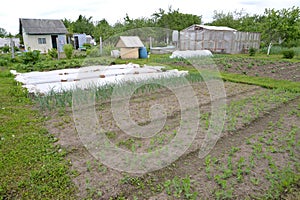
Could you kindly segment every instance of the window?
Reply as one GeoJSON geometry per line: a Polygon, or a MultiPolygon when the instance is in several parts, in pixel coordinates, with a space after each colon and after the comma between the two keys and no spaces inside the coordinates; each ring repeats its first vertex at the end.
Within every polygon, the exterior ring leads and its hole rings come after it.
{"type": "Polygon", "coordinates": [[[38,38],[38,44],[46,44],[46,38],[38,38]]]}

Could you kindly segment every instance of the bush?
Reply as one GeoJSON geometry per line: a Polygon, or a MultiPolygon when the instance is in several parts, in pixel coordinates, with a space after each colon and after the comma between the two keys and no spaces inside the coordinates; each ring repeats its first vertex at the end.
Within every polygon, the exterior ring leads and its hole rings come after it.
{"type": "Polygon", "coordinates": [[[63,46],[63,51],[64,51],[67,58],[70,59],[72,57],[73,53],[74,50],[72,45],[71,44],[67,44],[63,46]]]}
{"type": "Polygon", "coordinates": [[[6,60],[2,60],[1,58],[0,62],[0,66],[7,66],[8,65],[8,61],[6,60]]]}
{"type": "Polygon", "coordinates": [[[249,56],[255,56],[257,50],[255,48],[251,47],[249,50],[249,56]]]}
{"type": "Polygon", "coordinates": [[[84,43],[83,46],[85,49],[86,47],[86,51],[87,50],[92,48],[92,45],[88,43],[84,43]]]}
{"type": "Polygon", "coordinates": [[[10,47],[6,45],[1,48],[1,49],[3,52],[4,53],[8,53],[10,51],[10,47]]]}
{"type": "MultiPolygon", "coordinates": [[[[271,47],[270,54],[274,55],[278,55],[282,54],[282,51],[286,49],[284,48],[283,47],[274,45],[274,46],[271,47]]],[[[264,47],[260,49],[260,53],[267,54],[268,48],[269,47],[264,47]]]]}
{"type": "Polygon", "coordinates": [[[295,51],[293,50],[284,50],[283,52],[282,50],[283,58],[289,59],[292,59],[295,55],[295,51]]]}
{"type": "Polygon", "coordinates": [[[26,64],[30,63],[34,64],[39,61],[40,57],[40,51],[36,50],[32,51],[24,52],[23,55],[23,63],[26,64]]]}
{"type": "Polygon", "coordinates": [[[21,50],[16,46],[14,46],[14,51],[17,52],[21,50]]]}
{"type": "Polygon", "coordinates": [[[100,50],[98,48],[94,48],[92,49],[87,51],[87,55],[90,57],[96,57],[100,56],[100,50]]]}
{"type": "Polygon", "coordinates": [[[49,50],[48,51],[48,55],[52,58],[57,58],[58,57],[58,53],[57,49],[53,48],[49,50]]]}

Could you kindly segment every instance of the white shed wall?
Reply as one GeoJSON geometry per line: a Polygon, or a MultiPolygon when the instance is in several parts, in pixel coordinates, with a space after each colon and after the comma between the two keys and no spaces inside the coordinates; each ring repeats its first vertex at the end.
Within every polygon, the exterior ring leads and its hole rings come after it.
{"type": "Polygon", "coordinates": [[[48,50],[52,48],[52,44],[51,35],[31,35],[23,34],[23,39],[25,47],[25,50],[29,51],[29,47],[32,50],[38,50],[42,52],[40,53],[47,53],[48,50]],[[46,38],[46,44],[39,44],[38,42],[38,38],[46,38]]]}

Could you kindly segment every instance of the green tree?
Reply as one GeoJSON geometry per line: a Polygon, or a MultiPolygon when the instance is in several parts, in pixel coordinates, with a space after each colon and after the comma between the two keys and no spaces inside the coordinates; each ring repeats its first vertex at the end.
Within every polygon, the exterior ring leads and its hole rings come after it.
{"type": "Polygon", "coordinates": [[[236,20],[233,13],[232,12],[224,13],[223,11],[219,12],[215,10],[213,16],[213,21],[212,23],[208,23],[207,25],[220,26],[225,26],[236,29],[237,28],[238,20],[236,20]]]}
{"type": "Polygon", "coordinates": [[[7,31],[3,28],[0,27],[0,37],[6,37],[8,35],[7,31]]]}
{"type": "Polygon", "coordinates": [[[79,15],[78,19],[74,22],[72,24],[74,34],[75,33],[85,33],[91,35],[92,35],[92,34],[94,30],[94,25],[92,21],[92,17],[86,18],[85,16],[79,15]]]}
{"type": "Polygon", "coordinates": [[[127,13],[126,16],[124,19],[124,25],[125,30],[133,29],[137,28],[148,27],[152,27],[156,26],[154,19],[151,19],[144,17],[139,18],[135,19],[131,19],[128,15],[127,13]]]}
{"type": "Polygon", "coordinates": [[[103,40],[105,40],[110,37],[113,33],[113,27],[109,25],[109,23],[105,20],[107,19],[103,19],[97,22],[96,23],[95,27],[93,31],[93,35],[95,38],[97,42],[99,42],[100,36],[101,36],[103,40]]]}
{"type": "Polygon", "coordinates": [[[294,42],[300,40],[300,11],[299,7],[294,7],[286,9],[286,8],[280,10],[270,9],[265,9],[262,22],[263,24],[261,32],[262,32],[262,38],[266,43],[270,43],[270,42],[279,44],[288,45],[293,45],[294,42]]]}
{"type": "Polygon", "coordinates": [[[252,32],[256,32],[260,31],[258,22],[260,18],[260,16],[258,15],[254,15],[252,16],[247,13],[242,9],[243,10],[225,13],[223,11],[219,12],[218,11],[214,11],[213,20],[213,22],[207,24],[207,25],[220,26],[225,26],[236,29],[236,30],[241,31],[252,32]]]}
{"type": "Polygon", "coordinates": [[[191,14],[184,14],[179,12],[179,9],[175,10],[172,9],[172,7],[169,7],[169,9],[167,13],[162,9],[158,9],[160,10],[152,15],[154,22],[156,22],[159,27],[172,29],[173,30],[182,30],[194,24],[201,24],[201,20],[202,16],[199,16],[191,14]]]}
{"type": "Polygon", "coordinates": [[[73,33],[73,22],[71,20],[64,18],[62,21],[67,29],[69,33],[73,33]]]}

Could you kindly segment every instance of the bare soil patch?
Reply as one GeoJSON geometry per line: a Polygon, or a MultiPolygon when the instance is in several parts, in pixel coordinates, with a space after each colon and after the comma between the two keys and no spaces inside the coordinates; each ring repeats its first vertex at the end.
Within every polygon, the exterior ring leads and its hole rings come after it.
{"type": "Polygon", "coordinates": [[[252,76],[269,77],[274,79],[283,80],[295,81],[296,82],[300,81],[300,63],[296,63],[285,61],[276,61],[266,60],[239,58],[241,59],[232,59],[228,58],[228,59],[217,62],[216,60],[219,70],[231,73],[242,74],[252,76]]]}
{"type": "MultiPolygon", "coordinates": [[[[232,193],[233,197],[239,198],[261,193],[268,189],[269,185],[265,179],[259,180],[257,185],[251,183],[265,172],[266,166],[270,164],[264,159],[254,157],[255,167],[249,171],[254,173],[245,174],[242,183],[236,181],[237,165],[241,157],[245,157],[245,163],[250,166],[250,157],[253,152],[253,146],[248,146],[244,144],[248,137],[253,136],[260,137],[268,127],[270,121],[275,122],[277,118],[286,117],[292,108],[297,110],[296,104],[299,103],[299,99],[285,108],[285,104],[297,96],[278,91],[273,91],[254,86],[225,82],[225,88],[227,96],[227,117],[222,137],[209,156],[217,158],[211,165],[210,177],[205,169],[204,160],[197,157],[198,151],[202,143],[209,124],[211,105],[209,93],[204,83],[192,85],[198,100],[198,105],[201,112],[199,129],[194,142],[185,154],[174,163],[165,168],[145,175],[129,174],[111,169],[90,155],[81,142],[76,130],[72,117],[72,113],[70,109],[45,114],[50,117],[46,125],[47,129],[59,139],[57,143],[66,153],[66,159],[70,161],[71,169],[75,171],[74,182],[79,189],[78,198],[108,199],[120,197],[144,199],[172,199],[176,197],[166,193],[165,181],[177,177],[191,177],[191,190],[197,192],[199,198],[216,198],[216,195],[222,192],[232,193]],[[232,171],[232,175],[225,180],[229,185],[224,188],[214,177],[223,172],[222,163],[226,163],[233,146],[239,149],[231,155],[232,171]],[[236,190],[230,191],[233,186],[236,190]]],[[[141,126],[150,122],[149,111],[153,105],[161,104],[165,108],[167,119],[163,129],[151,139],[139,139],[128,136],[118,127],[112,115],[109,101],[96,104],[96,109],[99,121],[111,142],[127,151],[146,152],[163,146],[171,141],[180,125],[180,106],[173,93],[167,89],[163,89],[144,95],[133,96],[130,101],[130,113],[133,120],[141,126]]],[[[294,126],[299,127],[297,115],[289,115],[289,120],[281,124],[283,128],[271,133],[275,135],[281,131],[291,131],[294,126]]],[[[276,165],[284,163],[294,159],[299,162],[299,157],[293,157],[287,156],[287,150],[271,156],[276,165]]],[[[285,143],[280,143],[280,137],[273,136],[274,149],[285,143]]],[[[250,142],[254,145],[258,139],[253,137],[250,142]]],[[[185,198],[182,193],[177,199],[185,198]]],[[[262,151],[270,151],[264,147],[262,151]]],[[[268,140],[269,136],[263,139],[268,140]]],[[[296,170],[293,165],[292,170],[296,170]]],[[[242,170],[245,171],[245,165],[242,170]]]]}

